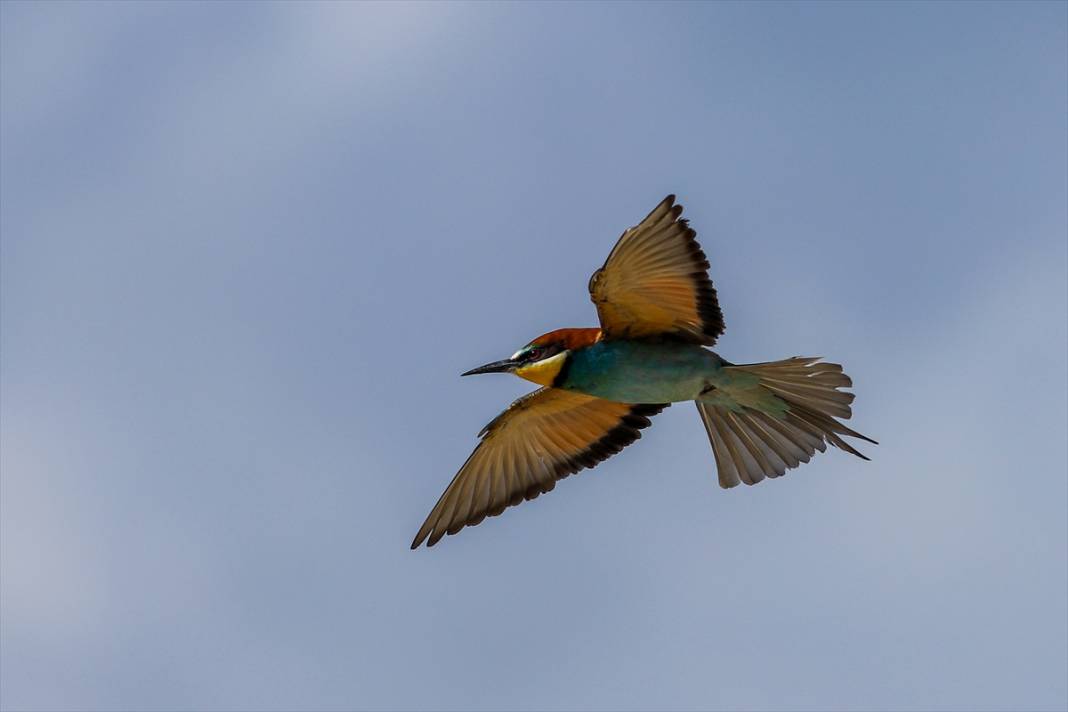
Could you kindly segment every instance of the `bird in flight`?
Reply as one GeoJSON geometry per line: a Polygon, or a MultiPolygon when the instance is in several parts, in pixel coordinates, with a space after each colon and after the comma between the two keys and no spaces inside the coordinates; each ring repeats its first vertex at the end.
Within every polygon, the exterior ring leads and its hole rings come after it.
{"type": "Polygon", "coordinates": [[[553,489],[556,481],[585,468],[592,468],[636,440],[653,417],[674,402],[694,401],[709,437],[721,486],[752,485],[798,466],[829,444],[864,459],[842,436],[877,442],[845,426],[839,419],[850,419],[853,394],[843,390],[853,384],[840,365],[807,356],[754,364],[732,364],[709,349],[724,330],[724,320],[708,272],[709,264],[674,195],[669,195],[639,224],[624,231],[602,267],[590,277],[589,291],[598,313],[601,328],[563,328],[539,336],[506,359],[486,364],[462,375],[507,372],[542,386],[517,400],[481,430],[479,444],[440,497],[413,541],[412,550],[425,542],[432,547],[439,539],[553,489]]]}

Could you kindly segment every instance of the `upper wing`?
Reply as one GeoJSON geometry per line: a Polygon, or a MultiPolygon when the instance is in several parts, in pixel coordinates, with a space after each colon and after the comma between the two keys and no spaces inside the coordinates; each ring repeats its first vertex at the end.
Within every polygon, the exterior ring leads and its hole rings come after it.
{"type": "Polygon", "coordinates": [[[505,508],[553,489],[557,480],[603,461],[640,437],[639,430],[651,424],[648,417],[660,412],[667,405],[635,405],[618,403],[559,389],[542,388],[520,398],[484,428],[480,434],[483,439],[454,478],[431,512],[412,543],[413,550],[429,537],[428,546],[432,546],[446,534],[455,534],[465,526],[478,524],[487,516],[498,516],[505,508]]]}
{"type": "Polygon", "coordinates": [[[710,265],[695,238],[697,233],[680,216],[684,208],[674,204],[675,196],[670,194],[639,224],[623,233],[601,269],[594,273],[588,285],[591,297],[597,308],[605,338],[646,338],[661,335],[669,335],[706,345],[712,345],[725,328],[715,290],[706,272],[710,265]]]}

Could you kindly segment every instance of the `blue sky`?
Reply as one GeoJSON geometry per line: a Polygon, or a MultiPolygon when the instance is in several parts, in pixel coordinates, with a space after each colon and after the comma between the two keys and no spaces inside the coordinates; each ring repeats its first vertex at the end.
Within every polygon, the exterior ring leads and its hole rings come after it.
{"type": "Polygon", "coordinates": [[[124,4],[4,2],[0,7],[0,705],[9,710],[340,709],[1064,709],[1068,704],[1068,355],[1068,5],[1063,3],[803,4],[124,4]],[[678,193],[709,257],[728,327],[716,350],[737,363],[816,353],[843,363],[856,382],[855,427],[881,441],[868,464],[832,451],[778,481],[722,492],[699,417],[687,403],[672,407],[624,454],[430,550],[408,551],[412,535],[491,417],[528,388],[515,378],[457,376],[554,327],[595,324],[585,285],[620,233],[670,192],[678,193]]]}

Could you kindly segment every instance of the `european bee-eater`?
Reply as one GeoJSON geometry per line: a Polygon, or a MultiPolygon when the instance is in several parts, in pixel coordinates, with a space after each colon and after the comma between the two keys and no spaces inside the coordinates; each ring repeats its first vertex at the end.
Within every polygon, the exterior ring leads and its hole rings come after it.
{"type": "Polygon", "coordinates": [[[844,435],[876,443],[837,420],[850,418],[854,394],[841,390],[853,384],[840,365],[804,357],[736,366],[709,349],[724,330],[724,322],[708,272],[709,264],[673,195],[669,195],[638,225],[624,231],[604,264],[590,279],[589,291],[598,313],[601,328],[563,328],[541,335],[506,359],[475,368],[462,375],[508,372],[543,387],[517,400],[481,431],[479,444],[442,495],[411,544],[414,550],[426,539],[431,547],[441,538],[554,488],[556,481],[606,459],[639,438],[640,430],[650,425],[650,418],[674,402],[694,401],[709,436],[721,486],[752,485],[798,466],[829,444],[868,460],[840,437],[844,435]]]}

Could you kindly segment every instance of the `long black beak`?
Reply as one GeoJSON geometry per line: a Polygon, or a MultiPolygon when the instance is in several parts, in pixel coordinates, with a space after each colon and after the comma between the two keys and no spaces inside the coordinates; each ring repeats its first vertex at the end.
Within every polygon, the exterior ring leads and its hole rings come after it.
{"type": "Polygon", "coordinates": [[[511,359],[507,359],[486,364],[463,373],[462,376],[466,376],[479,374],[505,372],[510,372],[519,365],[519,361],[511,359]]]}

